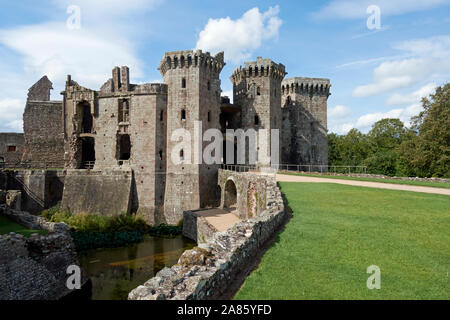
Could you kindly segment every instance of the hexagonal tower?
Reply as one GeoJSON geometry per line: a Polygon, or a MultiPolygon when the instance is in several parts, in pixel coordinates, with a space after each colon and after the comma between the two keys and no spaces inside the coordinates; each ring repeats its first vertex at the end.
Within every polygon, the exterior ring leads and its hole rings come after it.
{"type": "MultiPolygon", "coordinates": [[[[282,149],[282,161],[286,164],[294,164],[320,166],[328,166],[328,160],[327,117],[327,101],[330,94],[330,89],[331,85],[329,79],[315,78],[296,77],[287,79],[282,82],[282,112],[283,118],[282,149]]],[[[327,168],[313,167],[314,170],[326,169],[327,168]]]]}
{"type": "MultiPolygon", "coordinates": [[[[200,50],[195,51],[190,50],[164,53],[159,69],[168,88],[167,127],[167,168],[165,194],[165,223],[176,224],[182,219],[184,210],[196,209],[216,204],[217,196],[217,165],[198,164],[194,162],[196,158],[194,154],[195,149],[193,141],[189,150],[180,149],[177,141],[171,141],[172,133],[178,129],[186,129],[194,140],[195,121],[201,121],[203,132],[210,128],[220,128],[219,118],[220,114],[220,98],[221,92],[219,75],[225,65],[223,52],[213,57],[208,53],[204,53],[200,50]],[[178,157],[182,164],[177,164],[172,161],[172,157],[178,157]]],[[[203,142],[203,147],[209,144],[203,142]]]]}
{"type": "MultiPolygon", "coordinates": [[[[231,79],[233,86],[233,90],[234,104],[241,107],[241,122],[244,130],[253,128],[257,131],[260,129],[268,129],[270,138],[270,129],[281,129],[282,120],[281,117],[281,83],[287,73],[283,64],[278,64],[269,59],[264,59],[259,56],[255,62],[246,62],[244,67],[240,67],[234,70],[231,79]]],[[[270,143],[268,143],[268,149],[266,154],[270,156],[270,143]]],[[[258,155],[262,150],[258,150],[258,155]]],[[[248,154],[246,158],[248,161],[248,154]]]]}

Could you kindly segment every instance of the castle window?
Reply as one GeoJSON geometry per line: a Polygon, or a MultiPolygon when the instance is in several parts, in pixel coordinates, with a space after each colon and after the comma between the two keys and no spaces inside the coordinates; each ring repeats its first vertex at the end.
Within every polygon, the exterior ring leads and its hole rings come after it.
{"type": "Polygon", "coordinates": [[[16,146],[8,146],[8,152],[16,152],[16,146]]]}
{"type": "Polygon", "coordinates": [[[181,120],[186,120],[186,110],[183,109],[181,112],[181,120]]]}
{"type": "Polygon", "coordinates": [[[118,155],[119,156],[118,160],[130,160],[131,148],[130,136],[127,134],[122,134],[118,136],[118,148],[119,146],[118,155]]]}
{"type": "Polygon", "coordinates": [[[291,98],[289,95],[286,100],[287,105],[290,105],[291,103],[291,98]]]}
{"type": "Polygon", "coordinates": [[[260,96],[261,94],[261,92],[260,87],[257,87],[257,95],[260,96]]]}
{"type": "Polygon", "coordinates": [[[184,78],[183,77],[181,87],[184,88],[186,88],[186,79],[184,78]]]}
{"type": "Polygon", "coordinates": [[[212,121],[211,120],[211,113],[212,112],[208,111],[208,122],[212,121]]]}
{"type": "Polygon", "coordinates": [[[165,111],[161,110],[160,115],[160,121],[163,121],[164,117],[164,112],[165,111]]]}
{"type": "Polygon", "coordinates": [[[274,92],[274,97],[278,96],[277,95],[277,92],[275,87],[274,92]]]}
{"type": "Polygon", "coordinates": [[[161,149],[159,152],[159,159],[162,160],[163,158],[163,153],[161,149]]]}
{"type": "Polygon", "coordinates": [[[209,91],[211,87],[210,82],[211,81],[208,81],[207,86],[208,91],[209,91]]]}
{"type": "Polygon", "coordinates": [[[129,110],[130,112],[129,104],[129,100],[125,99],[121,100],[119,100],[119,108],[118,117],[119,123],[124,122],[129,122],[129,110]]]}
{"type": "Polygon", "coordinates": [[[183,148],[180,152],[180,160],[183,161],[184,161],[184,152],[183,148]]]}
{"type": "Polygon", "coordinates": [[[255,125],[259,125],[260,119],[259,121],[259,116],[257,115],[255,115],[254,122],[255,125]]]}

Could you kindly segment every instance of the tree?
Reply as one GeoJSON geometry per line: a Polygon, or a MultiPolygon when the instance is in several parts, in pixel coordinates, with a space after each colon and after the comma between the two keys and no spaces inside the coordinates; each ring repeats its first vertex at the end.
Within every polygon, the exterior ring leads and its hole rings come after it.
{"type": "Polygon", "coordinates": [[[406,168],[414,172],[419,176],[423,176],[450,177],[450,82],[444,86],[437,88],[434,94],[427,98],[422,98],[422,103],[424,110],[417,116],[413,118],[413,124],[412,128],[417,134],[410,139],[403,142],[399,148],[399,152],[402,164],[406,168]]]}

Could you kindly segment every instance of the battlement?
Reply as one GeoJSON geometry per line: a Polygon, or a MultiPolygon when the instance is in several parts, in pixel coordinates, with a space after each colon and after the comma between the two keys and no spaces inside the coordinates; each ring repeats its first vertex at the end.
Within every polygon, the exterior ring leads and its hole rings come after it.
{"type": "Polygon", "coordinates": [[[294,93],[306,93],[329,94],[330,89],[331,85],[329,79],[321,78],[294,77],[292,78],[286,79],[282,81],[282,95],[286,95],[294,93]]]}
{"type": "Polygon", "coordinates": [[[224,58],[224,54],[225,53],[221,52],[212,57],[209,52],[203,53],[202,50],[186,50],[183,51],[166,52],[162,60],[158,69],[161,73],[164,76],[167,71],[171,69],[183,68],[198,67],[208,68],[212,71],[216,73],[220,73],[225,65],[224,58]]]}
{"type": "Polygon", "coordinates": [[[280,63],[278,64],[274,62],[270,59],[264,59],[258,56],[257,61],[251,62],[246,62],[244,67],[240,66],[234,70],[232,75],[230,78],[233,83],[239,83],[243,78],[258,77],[272,77],[276,79],[282,80],[287,73],[284,65],[280,63]]]}

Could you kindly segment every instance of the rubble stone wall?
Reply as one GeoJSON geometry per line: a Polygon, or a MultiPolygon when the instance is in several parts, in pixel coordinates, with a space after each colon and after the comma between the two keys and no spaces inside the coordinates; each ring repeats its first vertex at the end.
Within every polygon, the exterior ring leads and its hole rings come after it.
{"type": "Polygon", "coordinates": [[[199,247],[184,252],[175,266],[161,270],[155,277],[130,292],[128,300],[200,300],[217,299],[229,291],[232,284],[248,267],[249,261],[252,261],[267,241],[272,238],[274,234],[286,220],[288,216],[280,191],[272,177],[266,175],[267,185],[267,209],[254,218],[240,222],[225,232],[216,233],[211,240],[199,247]]]}
{"type": "MultiPolygon", "coordinates": [[[[0,236],[0,300],[54,300],[59,299],[72,292],[66,287],[67,277],[67,266],[79,264],[74,244],[70,236],[69,227],[63,223],[48,223],[44,218],[31,215],[26,212],[12,210],[4,205],[0,205],[0,216],[4,216],[30,229],[50,231],[47,235],[34,234],[27,238],[21,235],[12,233],[0,236]]],[[[87,281],[85,275],[81,272],[81,285],[87,281]]]]}

